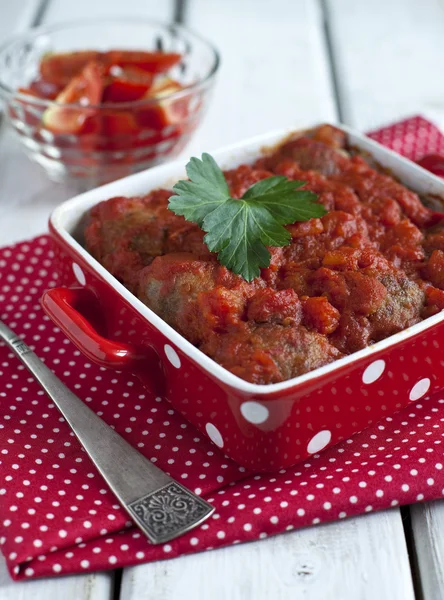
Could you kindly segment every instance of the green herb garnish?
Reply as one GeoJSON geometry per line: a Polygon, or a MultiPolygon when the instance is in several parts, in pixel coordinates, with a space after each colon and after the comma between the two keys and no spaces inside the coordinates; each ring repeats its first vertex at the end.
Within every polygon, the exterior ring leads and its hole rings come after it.
{"type": "Polygon", "coordinates": [[[198,224],[206,233],[204,240],[210,251],[217,252],[219,262],[235,273],[250,281],[260,275],[260,267],[269,267],[271,256],[266,246],[279,247],[287,245],[291,242],[291,235],[284,225],[317,217],[321,217],[327,212],[323,206],[315,202],[317,196],[308,190],[297,190],[306,182],[290,180],[283,176],[274,176],[260,181],[251,186],[239,200],[231,198],[228,186],[222,171],[210,154],[204,153],[201,160],[193,156],[185,168],[190,180],[181,180],[172,188],[176,195],[169,198],[169,209],[187,220],[198,224]]]}

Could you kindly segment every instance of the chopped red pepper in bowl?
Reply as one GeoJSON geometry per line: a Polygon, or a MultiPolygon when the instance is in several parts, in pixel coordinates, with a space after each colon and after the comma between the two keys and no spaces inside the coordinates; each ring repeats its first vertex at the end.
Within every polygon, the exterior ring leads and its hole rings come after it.
{"type": "Polygon", "coordinates": [[[0,50],[0,95],[6,102],[6,113],[30,157],[43,166],[52,180],[67,181],[85,189],[110,181],[165,161],[177,155],[189,140],[197,126],[208,103],[209,95],[219,63],[218,53],[211,45],[180,26],[166,26],[143,20],[108,19],[100,22],[90,21],[38,29],[16,36],[0,50]],[[81,39],[86,46],[66,51],[66,39],[81,39]],[[118,48],[124,38],[135,45],[130,48],[118,48]],[[97,39],[109,47],[93,48],[97,39]]]}

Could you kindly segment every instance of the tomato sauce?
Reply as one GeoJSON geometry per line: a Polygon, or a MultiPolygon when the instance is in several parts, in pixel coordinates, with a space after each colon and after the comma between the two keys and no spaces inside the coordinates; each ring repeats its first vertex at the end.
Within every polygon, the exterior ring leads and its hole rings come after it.
{"type": "Polygon", "coordinates": [[[191,342],[231,372],[251,382],[265,384],[283,381],[322,366],[394,334],[444,309],[444,221],[442,216],[426,208],[416,194],[348,148],[344,134],[329,126],[323,126],[289,140],[251,165],[242,165],[225,173],[232,196],[238,198],[256,181],[278,174],[306,182],[304,188],[315,192],[328,213],[321,218],[286,226],[292,238],[288,247],[270,248],[271,264],[250,284],[220,265],[204,244],[202,230],[167,209],[169,190],[158,190],[140,198],[114,198],[93,207],[86,233],[87,247],[94,256],[143,301],[191,342]]]}

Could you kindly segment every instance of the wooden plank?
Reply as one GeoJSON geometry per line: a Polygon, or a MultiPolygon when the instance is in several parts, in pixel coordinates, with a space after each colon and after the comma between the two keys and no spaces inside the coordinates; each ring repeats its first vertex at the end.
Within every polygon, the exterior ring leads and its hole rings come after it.
{"type": "Polygon", "coordinates": [[[42,4],[42,0],[21,0],[18,2],[3,2],[1,7],[0,30],[0,43],[3,43],[7,38],[13,34],[23,30],[30,26],[34,22],[42,4]]]}
{"type": "Polygon", "coordinates": [[[338,85],[344,121],[365,131],[381,124],[420,112],[433,118],[439,124],[444,125],[444,79],[437,74],[444,61],[444,3],[440,0],[390,0],[374,0],[370,2],[356,2],[352,0],[326,0],[328,10],[338,85]]]}
{"type": "Polygon", "coordinates": [[[418,583],[421,588],[423,600],[434,600],[443,597],[444,593],[444,501],[438,501],[411,506],[411,515],[416,557],[419,571],[418,576],[418,583]]]}
{"type": "MultiPolygon", "coordinates": [[[[415,0],[375,0],[371,2],[353,2],[349,0],[327,0],[329,21],[338,87],[344,121],[364,131],[385,122],[394,121],[407,114],[420,113],[431,118],[444,129],[444,80],[436,75],[435,68],[444,61],[444,3],[440,0],[424,0],[418,4],[415,0]]],[[[412,530],[418,568],[418,584],[421,588],[424,600],[433,600],[444,597],[444,503],[442,501],[411,506],[412,530]]]]}
{"type": "Polygon", "coordinates": [[[398,511],[387,511],[380,513],[306,529],[254,543],[245,544],[124,570],[120,600],[138,600],[149,592],[150,600],[193,600],[197,598],[210,598],[214,600],[286,600],[301,598],[308,600],[352,600],[367,598],[382,600],[414,600],[414,596],[401,523],[397,515],[398,511]],[[374,536],[377,529],[380,536],[374,536]]]}
{"type": "Polygon", "coordinates": [[[311,124],[319,121],[336,119],[336,111],[323,35],[322,16],[318,0],[275,0],[271,3],[266,0],[226,0],[222,3],[215,0],[191,0],[185,14],[186,24],[212,41],[221,52],[222,60],[217,85],[207,117],[196,137],[189,147],[189,153],[211,150],[244,138],[280,128],[311,124]]]}
{"type": "Polygon", "coordinates": [[[111,573],[96,573],[79,576],[69,576],[59,578],[43,579],[21,583],[16,583],[12,581],[8,573],[3,558],[0,561],[0,599],[5,600],[101,600],[111,600],[113,591],[113,578],[111,573]]]}
{"type": "Polygon", "coordinates": [[[79,19],[120,16],[149,18],[168,22],[173,19],[174,11],[174,0],[125,0],[124,3],[110,0],[77,0],[67,3],[66,0],[51,0],[49,7],[45,12],[44,23],[53,23],[79,19]]]}

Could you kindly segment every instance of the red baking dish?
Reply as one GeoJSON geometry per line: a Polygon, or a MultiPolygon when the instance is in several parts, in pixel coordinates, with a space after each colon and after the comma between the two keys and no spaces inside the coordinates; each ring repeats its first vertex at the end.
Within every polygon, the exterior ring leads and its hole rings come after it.
{"type": "MultiPolygon", "coordinates": [[[[112,183],[80,195],[64,203],[53,212],[49,224],[55,247],[55,254],[63,287],[47,291],[42,299],[43,309],[89,359],[103,366],[132,372],[138,375],[149,390],[168,399],[171,404],[231,458],[245,467],[257,471],[269,471],[287,467],[347,438],[419,399],[444,387],[443,353],[444,312],[435,315],[395,335],[331,364],[285,382],[268,385],[253,384],[236,377],[197,349],[134,296],[95,260],[82,246],[82,221],[91,207],[100,201],[111,197],[144,194],[157,187],[169,187],[185,175],[183,162],[174,162],[112,183]]],[[[444,197],[444,181],[364,136],[345,127],[341,127],[348,137],[348,143],[371,155],[379,164],[388,169],[406,185],[423,196],[444,197]]],[[[265,147],[275,145],[291,132],[282,131],[253,139],[212,154],[224,169],[259,158],[265,147]]]]}

